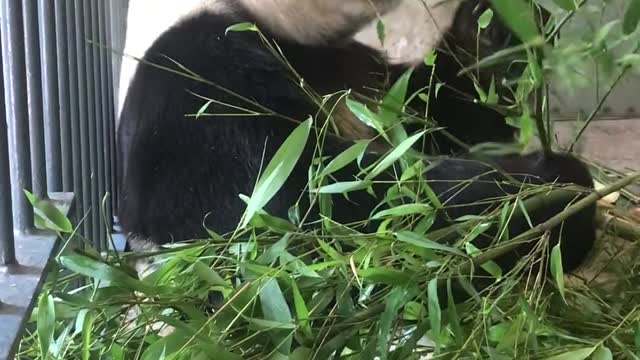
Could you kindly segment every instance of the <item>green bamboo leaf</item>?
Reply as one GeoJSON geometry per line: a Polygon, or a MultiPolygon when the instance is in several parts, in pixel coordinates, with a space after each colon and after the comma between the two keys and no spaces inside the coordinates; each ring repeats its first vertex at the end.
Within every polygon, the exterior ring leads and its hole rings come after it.
{"type": "Polygon", "coordinates": [[[385,25],[382,19],[378,19],[377,23],[376,24],[377,35],[380,42],[381,46],[384,46],[384,42],[386,34],[385,31],[385,25]]]}
{"type": "Polygon", "coordinates": [[[312,121],[310,118],[298,126],[288,137],[279,148],[269,163],[258,181],[247,206],[247,207],[241,227],[246,227],[258,211],[262,209],[280,189],[288,178],[298,161],[304,149],[308,139],[312,121]]]}
{"type": "Polygon", "coordinates": [[[88,312],[84,317],[82,325],[82,360],[89,360],[91,355],[92,333],[93,324],[94,318],[92,312],[88,312]]]}
{"type": "Polygon", "coordinates": [[[600,27],[594,36],[593,43],[594,47],[601,47],[605,45],[605,42],[608,36],[615,27],[621,21],[617,19],[609,22],[604,25],[605,26],[600,27]]]}
{"type": "Polygon", "coordinates": [[[377,176],[389,167],[399,159],[412,147],[414,143],[421,139],[426,131],[421,131],[408,138],[398,145],[377,164],[371,172],[367,175],[365,179],[370,180],[377,176]]]}
{"type": "Polygon", "coordinates": [[[297,347],[292,353],[289,357],[289,360],[305,360],[312,359],[314,355],[314,351],[312,349],[304,347],[297,347]]]}
{"type": "Polygon", "coordinates": [[[482,103],[486,103],[487,101],[487,95],[485,91],[476,83],[474,81],[474,86],[479,98],[480,102],[482,103]]]}
{"type": "Polygon", "coordinates": [[[43,354],[43,359],[46,360],[50,352],[50,347],[54,339],[55,323],[55,308],[53,298],[47,290],[45,293],[41,294],[38,302],[37,325],[37,332],[41,354],[43,354]]]}
{"type": "Polygon", "coordinates": [[[410,215],[417,214],[421,214],[425,215],[430,214],[433,210],[431,207],[425,204],[405,204],[389,209],[384,210],[379,212],[372,216],[372,219],[378,219],[390,216],[397,217],[410,215]]]}
{"type": "Polygon", "coordinates": [[[603,345],[600,345],[595,351],[592,356],[592,360],[613,360],[613,355],[611,350],[607,347],[603,345]]]}
{"type": "Polygon", "coordinates": [[[453,292],[452,287],[452,280],[450,276],[447,280],[447,312],[449,316],[448,320],[456,342],[460,347],[464,344],[466,337],[461,325],[460,316],[454,300],[453,292]]]}
{"type": "Polygon", "coordinates": [[[570,351],[550,357],[545,360],[585,360],[595,351],[595,347],[586,347],[570,351]]]}
{"type": "Polygon", "coordinates": [[[493,7],[499,15],[504,23],[517,35],[522,42],[527,43],[538,43],[542,38],[536,23],[532,7],[526,0],[492,0],[493,7]]]}
{"type": "Polygon", "coordinates": [[[50,199],[37,199],[33,194],[26,190],[23,190],[28,200],[31,204],[33,206],[34,212],[35,223],[37,227],[64,233],[71,233],[73,230],[73,226],[69,220],[55,205],[50,199]]]}
{"type": "Polygon", "coordinates": [[[313,340],[313,335],[312,330],[310,326],[310,322],[309,311],[307,306],[301,293],[299,288],[293,278],[290,283],[293,291],[293,296],[294,304],[296,315],[296,319],[299,324],[302,331],[306,337],[313,340]]]}
{"type": "Polygon", "coordinates": [[[395,82],[384,97],[380,104],[379,117],[381,122],[386,129],[390,129],[392,144],[396,145],[407,139],[407,134],[403,127],[399,125],[399,118],[402,113],[407,94],[408,84],[413,70],[411,67],[401,75],[395,82]]]}
{"type": "Polygon", "coordinates": [[[491,79],[489,91],[486,98],[486,104],[491,105],[495,105],[497,104],[499,99],[498,95],[496,91],[495,80],[493,75],[491,79]]]}
{"type": "MultiPolygon", "coordinates": [[[[273,277],[265,280],[264,285],[259,294],[260,302],[265,322],[266,321],[279,324],[280,328],[283,326],[291,326],[295,328],[290,310],[278,283],[273,277]]],[[[278,349],[280,353],[287,355],[291,352],[292,338],[289,331],[271,331],[270,334],[275,344],[280,344],[278,349]]]]}
{"type": "Polygon", "coordinates": [[[489,8],[484,11],[481,15],[478,20],[478,25],[480,29],[484,29],[488,27],[493,17],[493,10],[489,8]]]}
{"type": "Polygon", "coordinates": [[[554,0],[554,3],[558,6],[567,11],[571,11],[577,9],[577,7],[574,0],[554,0]]]}
{"type": "MultiPolygon", "coordinates": [[[[498,264],[493,261],[487,261],[479,266],[486,271],[496,279],[502,279],[502,268],[498,264]]],[[[470,242],[466,242],[465,245],[465,249],[468,254],[472,256],[478,255],[482,252],[470,242]]]]}
{"type": "Polygon", "coordinates": [[[437,278],[434,278],[429,281],[427,288],[427,301],[428,313],[432,331],[434,338],[433,340],[436,345],[435,354],[439,353],[440,346],[441,326],[441,308],[439,303],[438,292],[438,283],[437,278]]]}
{"type": "Polygon", "coordinates": [[[370,110],[363,104],[350,98],[346,98],[346,104],[349,109],[361,122],[370,127],[377,130],[377,132],[383,136],[387,141],[390,141],[382,123],[379,116],[370,110]]]}
{"type": "Polygon", "coordinates": [[[402,242],[415,246],[422,248],[433,250],[447,252],[458,256],[467,257],[464,253],[457,249],[427,239],[413,232],[405,230],[406,231],[401,231],[394,234],[397,239],[402,242]]]}
{"type": "Polygon", "coordinates": [[[195,275],[199,278],[204,281],[211,286],[220,286],[230,288],[231,286],[228,282],[223,279],[217,272],[208,266],[203,263],[202,261],[198,260],[193,265],[193,270],[195,275]]]}
{"type": "Polygon", "coordinates": [[[230,26],[225,30],[225,34],[226,36],[229,31],[237,32],[252,31],[258,31],[257,27],[253,23],[249,22],[241,22],[243,23],[238,23],[230,26]]]}
{"type": "Polygon", "coordinates": [[[327,185],[320,187],[316,192],[323,194],[336,194],[347,193],[352,191],[356,191],[366,189],[372,185],[372,181],[350,181],[348,182],[340,182],[327,185]]]}
{"type": "Polygon", "coordinates": [[[327,175],[331,174],[343,168],[350,163],[358,158],[366,149],[369,144],[369,141],[359,141],[335,157],[323,170],[318,177],[323,177],[327,175]]]}
{"type": "MultiPolygon", "coordinates": [[[[401,308],[417,294],[417,287],[412,287],[408,288],[395,286],[385,298],[385,309],[380,318],[376,336],[373,340],[376,344],[377,356],[380,360],[387,360],[389,355],[388,349],[390,341],[390,337],[393,333],[392,328],[396,320],[398,312],[401,308]]],[[[372,357],[363,357],[367,359],[372,357]]]]}
{"type": "Polygon", "coordinates": [[[418,302],[411,301],[407,303],[404,307],[403,314],[403,319],[411,321],[418,321],[423,319],[427,316],[427,311],[424,305],[418,302]]]}
{"type": "Polygon", "coordinates": [[[196,120],[197,119],[204,114],[213,101],[211,100],[209,100],[198,110],[195,116],[196,120]]]}
{"type": "Polygon", "coordinates": [[[411,274],[407,272],[400,270],[392,269],[385,267],[372,267],[364,269],[359,269],[357,272],[358,276],[375,283],[380,283],[390,285],[406,285],[411,278],[411,274]]]}
{"type": "Polygon", "coordinates": [[[434,66],[437,58],[437,54],[436,54],[435,50],[431,49],[425,55],[423,59],[424,64],[428,66],[434,66]]]}
{"type": "Polygon", "coordinates": [[[640,54],[626,54],[618,60],[616,61],[620,64],[624,66],[640,66],[640,54]]]}
{"type": "Polygon", "coordinates": [[[623,33],[626,35],[633,33],[637,27],[638,23],[640,20],[640,0],[631,0],[626,10],[623,21],[623,33]]]}
{"type": "Polygon", "coordinates": [[[551,272],[553,276],[559,291],[564,301],[566,302],[565,293],[564,278],[564,274],[562,260],[562,256],[561,252],[560,243],[557,243],[553,248],[551,252],[551,272]]]}
{"type": "Polygon", "coordinates": [[[87,256],[74,254],[62,256],[59,259],[60,264],[66,268],[74,272],[99,280],[108,282],[115,286],[121,286],[133,290],[140,291],[146,294],[150,295],[158,293],[157,289],[143,282],[133,278],[123,271],[110,265],[91,258],[87,256]]]}

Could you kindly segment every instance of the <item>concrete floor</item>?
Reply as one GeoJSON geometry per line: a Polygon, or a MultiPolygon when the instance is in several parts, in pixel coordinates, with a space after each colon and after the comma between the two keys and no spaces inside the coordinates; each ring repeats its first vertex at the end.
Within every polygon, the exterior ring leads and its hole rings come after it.
{"type": "MultiPolygon", "coordinates": [[[[590,124],[578,144],[578,153],[595,162],[621,172],[640,171],[640,119],[613,119],[611,120],[597,120],[590,124]]],[[[566,144],[570,143],[579,129],[575,122],[559,121],[556,124],[556,133],[559,144],[566,144]]]]}

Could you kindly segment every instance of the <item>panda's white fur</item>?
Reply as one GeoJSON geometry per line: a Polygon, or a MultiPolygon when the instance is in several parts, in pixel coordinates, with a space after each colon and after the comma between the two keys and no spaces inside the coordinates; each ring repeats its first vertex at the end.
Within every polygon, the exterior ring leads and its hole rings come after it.
{"type": "Polygon", "coordinates": [[[371,22],[354,36],[355,40],[372,47],[384,50],[390,63],[397,63],[414,64],[422,61],[424,54],[435,48],[442,39],[442,33],[447,31],[451,26],[454,19],[454,15],[462,0],[405,0],[399,5],[382,16],[385,26],[385,35],[384,44],[380,44],[376,28],[376,22],[371,22]]]}
{"type": "MultiPolygon", "coordinates": [[[[264,14],[264,20],[279,34],[307,44],[319,43],[338,29],[344,28],[346,22],[357,16],[365,16],[375,19],[379,13],[386,26],[384,45],[379,43],[376,27],[376,21],[372,21],[353,37],[358,41],[386,52],[391,63],[415,63],[420,61],[424,53],[434,48],[441,39],[441,34],[449,29],[461,0],[262,0],[235,0],[241,2],[256,14],[264,14]]],[[[121,111],[129,85],[138,65],[136,58],[141,58],[149,47],[160,34],[180,20],[206,10],[221,13],[230,10],[227,4],[229,0],[131,0],[129,4],[125,45],[120,74],[117,108],[117,114],[121,111]]],[[[120,122],[116,118],[116,126],[120,122]]]]}

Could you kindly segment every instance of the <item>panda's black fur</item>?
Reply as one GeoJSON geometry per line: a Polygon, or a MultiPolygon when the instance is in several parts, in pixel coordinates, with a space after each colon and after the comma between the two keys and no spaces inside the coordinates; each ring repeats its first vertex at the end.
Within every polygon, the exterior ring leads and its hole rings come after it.
{"type": "MultiPolygon", "coordinates": [[[[118,134],[120,191],[118,215],[123,231],[133,240],[162,244],[206,236],[203,224],[221,234],[234,229],[246,206],[237,194],[251,194],[262,165],[268,161],[297,124],[290,119],[304,120],[319,111],[292,78],[288,69],[268,51],[255,32],[225,32],[230,25],[256,20],[240,6],[228,14],[201,13],[184,20],[161,35],[143,57],[143,61],[185,73],[184,68],[216,84],[199,81],[147,64],[140,64],[129,88],[122,112],[118,134]],[[221,87],[285,116],[248,116],[184,117],[198,111],[206,101],[193,94],[250,109],[257,109],[221,87]]],[[[406,69],[387,65],[376,51],[354,41],[344,40],[315,45],[302,44],[272,35],[267,28],[260,27],[267,38],[276,37],[280,49],[309,87],[322,95],[349,88],[366,93],[364,86],[383,82],[382,72],[390,73],[392,79],[406,69]]],[[[509,141],[513,136],[513,129],[505,125],[502,116],[443,89],[432,106],[432,114],[460,138],[471,143],[486,141],[509,141]]],[[[544,181],[572,182],[590,189],[592,181],[587,169],[575,159],[564,155],[536,155],[494,158],[492,162],[507,172],[533,175],[544,181]]],[[[591,248],[595,236],[594,208],[590,207],[564,223],[562,247],[565,251],[565,270],[573,270],[591,248]]],[[[282,189],[264,209],[272,215],[286,218],[289,207],[298,200],[308,181],[308,167],[313,156],[315,138],[311,138],[296,167],[282,189]]],[[[450,217],[480,213],[484,208],[454,206],[515,192],[518,188],[495,183],[503,177],[494,171],[483,176],[489,181],[475,183],[448,201],[450,217]]],[[[485,173],[489,166],[478,161],[451,158],[442,161],[425,174],[443,200],[448,197],[450,184],[438,180],[470,179],[485,173]]],[[[342,196],[333,196],[333,219],[341,224],[368,218],[378,201],[364,191],[352,192],[347,200],[342,196]]],[[[460,67],[442,52],[436,75],[453,87],[468,90],[473,85],[455,76],[460,67]]],[[[326,137],[323,156],[335,156],[350,144],[335,137],[326,137]]],[[[530,217],[535,224],[545,220],[562,210],[567,203],[544,208],[530,217]]],[[[422,88],[428,79],[429,67],[418,67],[414,73],[411,88],[422,88]]],[[[350,181],[359,170],[352,164],[333,174],[337,181],[350,181]]],[[[229,107],[212,103],[206,111],[210,113],[240,112],[229,107]]],[[[511,234],[520,233],[529,226],[524,222],[513,222],[510,229],[511,234]]],[[[388,185],[374,185],[376,194],[383,194],[388,185]]],[[[378,155],[366,154],[364,163],[374,161],[378,155]]],[[[469,11],[468,4],[462,4],[459,11],[469,11]]],[[[307,197],[303,195],[300,207],[304,208],[307,197]]],[[[455,23],[452,29],[469,25],[455,23]]],[[[130,244],[136,250],[142,245],[130,244]]]]}

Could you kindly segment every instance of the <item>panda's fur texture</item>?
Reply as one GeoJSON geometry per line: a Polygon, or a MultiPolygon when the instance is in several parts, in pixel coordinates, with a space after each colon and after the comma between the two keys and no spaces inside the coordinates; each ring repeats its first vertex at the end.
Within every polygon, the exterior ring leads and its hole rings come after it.
{"type": "MultiPolygon", "coordinates": [[[[159,36],[145,54],[133,78],[124,103],[118,133],[120,195],[118,212],[119,220],[133,250],[141,250],[149,246],[206,236],[203,224],[219,233],[232,232],[246,207],[237,194],[251,194],[262,164],[270,159],[297,123],[318,112],[318,106],[308,98],[283,62],[272,55],[255,32],[224,32],[232,25],[242,22],[255,22],[268,39],[275,38],[283,54],[304,80],[304,85],[323,95],[346,89],[375,98],[377,93],[369,89],[388,85],[387,75],[393,80],[407,68],[390,64],[376,51],[352,39],[353,32],[381,11],[393,8],[394,0],[310,0],[303,5],[299,0],[243,0],[218,12],[206,10],[188,16],[159,36]],[[184,116],[195,113],[207,102],[202,97],[215,100],[206,110],[219,116],[197,118],[184,116]],[[249,116],[237,107],[266,112],[249,103],[248,99],[267,108],[270,115],[249,116]],[[183,75],[185,68],[208,81],[198,81],[183,75]],[[303,12],[308,26],[303,30],[295,20],[303,12]],[[323,18],[323,10],[337,17],[323,18]],[[372,12],[365,4],[380,6],[372,12]],[[344,21],[323,21],[344,17],[344,21]]],[[[473,92],[473,84],[456,75],[461,65],[445,51],[440,51],[436,76],[456,90],[443,89],[429,111],[462,140],[472,143],[483,141],[508,141],[514,134],[498,114],[459,96],[457,91],[473,92]]],[[[483,162],[453,158],[435,164],[425,175],[446,205],[449,217],[481,213],[485,207],[463,205],[515,192],[521,187],[495,182],[505,178],[483,162]],[[461,191],[452,191],[453,183],[445,180],[468,180],[477,177],[484,178],[461,191]]],[[[495,158],[490,162],[522,181],[574,183],[587,188],[593,185],[586,167],[571,156],[535,154],[524,156],[495,158]]],[[[562,228],[565,270],[575,269],[594,242],[594,208],[590,207],[565,222],[562,228]]],[[[286,218],[289,207],[301,198],[300,208],[308,207],[308,197],[299,195],[305,189],[316,140],[312,137],[293,172],[282,189],[264,209],[272,215],[286,218]]],[[[476,1],[463,1],[442,37],[462,49],[475,48],[476,1]]],[[[333,196],[333,218],[341,224],[368,218],[378,201],[364,191],[355,191],[346,199],[342,196],[333,196]]],[[[323,156],[336,156],[350,144],[339,137],[329,136],[324,139],[323,156]]],[[[548,205],[529,215],[534,225],[544,221],[569,204],[548,205]]],[[[509,38],[502,28],[488,31],[487,51],[499,49],[509,38]]],[[[349,119],[346,113],[338,122],[345,131],[351,123],[355,129],[342,138],[368,137],[368,129],[349,119]]],[[[417,66],[410,89],[420,89],[429,80],[430,68],[417,66]]],[[[333,174],[337,181],[351,181],[358,170],[354,163],[333,174]]],[[[520,233],[528,228],[527,221],[510,224],[510,233],[520,233]]],[[[389,185],[379,184],[373,187],[376,194],[383,194],[389,185]]],[[[374,161],[379,155],[368,152],[363,163],[374,161]]],[[[557,241],[559,227],[551,235],[557,241]]],[[[420,112],[420,101],[415,101],[415,109],[420,112]]],[[[444,213],[438,226],[446,224],[444,213]]],[[[311,212],[310,220],[317,219],[317,213],[311,212]]],[[[514,258],[505,257],[506,265],[514,258]]]]}

